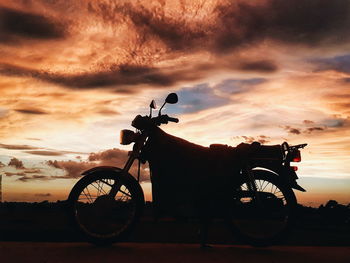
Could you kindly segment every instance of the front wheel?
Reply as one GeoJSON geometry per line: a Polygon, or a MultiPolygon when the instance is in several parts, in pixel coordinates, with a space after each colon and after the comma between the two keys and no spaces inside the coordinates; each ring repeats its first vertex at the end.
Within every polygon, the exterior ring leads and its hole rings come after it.
{"type": "Polygon", "coordinates": [[[144,205],[144,201],[142,189],[135,179],[130,175],[123,175],[119,172],[106,170],[108,171],[100,171],[86,176],[79,180],[72,190],[68,198],[69,210],[69,215],[75,225],[88,241],[97,245],[107,245],[124,239],[129,235],[140,216],[144,205]],[[110,192],[115,183],[117,186],[117,191],[115,195],[111,195],[110,192]]]}
{"type": "Polygon", "coordinates": [[[274,244],[281,241],[285,237],[292,226],[295,218],[295,211],[297,203],[295,195],[291,188],[282,183],[279,179],[278,175],[263,171],[253,171],[254,181],[256,188],[256,192],[252,191],[247,181],[243,180],[240,184],[234,197],[234,207],[230,218],[234,233],[237,236],[242,240],[254,246],[265,246],[274,244]]]}

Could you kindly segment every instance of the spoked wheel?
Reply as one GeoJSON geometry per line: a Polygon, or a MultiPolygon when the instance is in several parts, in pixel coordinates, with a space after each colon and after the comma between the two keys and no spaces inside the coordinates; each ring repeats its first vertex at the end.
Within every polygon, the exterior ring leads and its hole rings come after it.
{"type": "Polygon", "coordinates": [[[296,199],[294,193],[291,188],[285,186],[279,181],[277,176],[264,171],[253,171],[254,175],[257,192],[252,191],[247,182],[241,182],[239,190],[234,199],[234,207],[231,218],[234,232],[239,238],[248,243],[255,246],[266,246],[276,243],[286,236],[291,227],[294,220],[294,213],[296,205],[296,199]]]}
{"type": "Polygon", "coordinates": [[[82,178],[73,188],[68,199],[70,210],[70,214],[71,218],[80,231],[89,241],[98,245],[107,245],[125,239],[133,228],[136,222],[139,218],[143,207],[144,201],[143,194],[141,188],[134,178],[130,176],[126,176],[119,173],[107,171],[89,175],[82,178]],[[111,190],[114,184],[117,188],[116,194],[111,194],[111,190]]]}

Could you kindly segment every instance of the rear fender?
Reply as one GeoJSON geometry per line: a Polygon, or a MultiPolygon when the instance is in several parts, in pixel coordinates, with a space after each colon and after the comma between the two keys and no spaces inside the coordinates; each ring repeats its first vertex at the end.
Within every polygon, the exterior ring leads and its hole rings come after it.
{"type": "Polygon", "coordinates": [[[296,181],[298,178],[297,174],[295,172],[292,168],[288,167],[282,167],[284,168],[279,171],[276,171],[265,168],[257,167],[258,168],[254,168],[253,171],[255,173],[270,173],[276,176],[278,176],[280,180],[282,180],[283,183],[288,185],[292,188],[303,192],[306,192],[306,190],[299,185],[296,181]]]}
{"type": "Polygon", "coordinates": [[[304,192],[306,192],[307,191],[296,182],[296,181],[298,178],[297,174],[296,173],[293,169],[292,167],[286,167],[284,170],[284,174],[286,174],[286,177],[289,182],[290,186],[294,189],[304,192]]]}

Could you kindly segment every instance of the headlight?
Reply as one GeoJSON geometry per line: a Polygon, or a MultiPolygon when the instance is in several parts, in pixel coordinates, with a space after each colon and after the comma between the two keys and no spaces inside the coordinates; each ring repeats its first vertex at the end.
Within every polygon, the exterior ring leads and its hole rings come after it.
{"type": "Polygon", "coordinates": [[[135,142],[138,135],[138,133],[136,133],[130,130],[126,129],[120,131],[120,144],[125,145],[127,145],[133,142],[135,142]]]}

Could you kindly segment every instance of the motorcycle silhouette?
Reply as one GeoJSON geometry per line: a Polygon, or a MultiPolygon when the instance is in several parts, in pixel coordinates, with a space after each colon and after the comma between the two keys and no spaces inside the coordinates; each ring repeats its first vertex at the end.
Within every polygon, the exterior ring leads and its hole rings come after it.
{"type": "Polygon", "coordinates": [[[293,190],[306,191],[297,183],[296,166],[291,166],[291,162],[301,162],[300,150],[308,144],[290,146],[285,142],[281,145],[264,146],[256,142],[249,144],[242,143],[236,147],[218,144],[213,144],[207,147],[194,144],[166,133],[158,127],[169,122],[178,123],[178,119],[163,115],[161,111],[166,103],[177,104],[178,98],[175,93],[169,93],[157,116],[152,118],[152,109],[157,108],[153,99],[150,105],[150,114],[146,116],[137,115],[131,123],[136,131],[122,130],[120,134],[120,144],[125,145],[135,143],[123,168],[107,166],[96,167],[84,172],[82,177],[71,190],[68,200],[70,217],[76,226],[89,242],[99,245],[105,245],[124,240],[128,237],[141,217],[145,203],[144,194],[140,184],[140,164],[148,161],[152,188],[152,202],[156,219],[164,215],[197,217],[203,222],[207,222],[211,218],[223,218],[237,238],[255,246],[263,246],[273,244],[285,237],[295,221],[295,212],[297,201],[293,190]],[[138,173],[136,178],[129,173],[131,166],[138,159],[138,173]]]}

